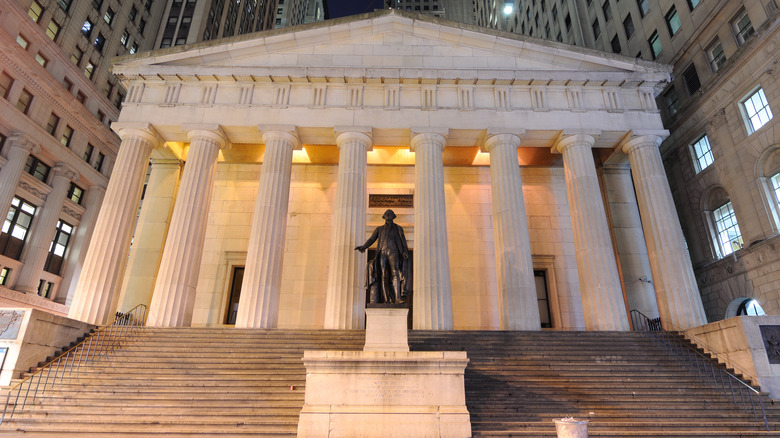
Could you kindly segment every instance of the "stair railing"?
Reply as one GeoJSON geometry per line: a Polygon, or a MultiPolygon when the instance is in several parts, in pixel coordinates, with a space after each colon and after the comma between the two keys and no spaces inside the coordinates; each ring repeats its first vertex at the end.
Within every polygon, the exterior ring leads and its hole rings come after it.
{"type": "Polygon", "coordinates": [[[78,372],[81,366],[99,362],[110,352],[120,347],[140,327],[144,326],[147,314],[147,307],[141,304],[125,313],[118,313],[114,321],[90,334],[77,344],[50,361],[13,387],[8,392],[0,423],[1,426],[7,415],[11,419],[18,408],[23,409],[28,402],[33,403],[38,395],[42,395],[57,382],[61,383],[78,372]],[[12,404],[11,413],[7,411],[12,404]],[[13,395],[14,401],[10,402],[13,395]]]}
{"type": "Polygon", "coordinates": [[[679,360],[688,368],[697,373],[700,379],[711,383],[728,398],[729,393],[734,404],[739,407],[747,414],[752,414],[756,421],[763,420],[766,431],[770,430],[760,393],[757,389],[733,374],[715,365],[713,360],[703,354],[695,348],[680,335],[663,330],[660,324],[660,319],[652,319],[636,310],[631,310],[631,315],[634,331],[649,333],[652,340],[664,350],[668,355],[679,360]]]}

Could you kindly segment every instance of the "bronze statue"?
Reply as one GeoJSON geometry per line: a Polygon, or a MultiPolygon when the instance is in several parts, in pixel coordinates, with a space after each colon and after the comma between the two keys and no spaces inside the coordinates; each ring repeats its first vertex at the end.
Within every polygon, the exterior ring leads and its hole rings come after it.
{"type": "Polygon", "coordinates": [[[381,217],[386,220],[384,225],[377,227],[369,239],[361,246],[354,248],[362,253],[378,239],[376,257],[372,260],[368,261],[367,268],[366,286],[369,291],[369,303],[381,303],[404,304],[409,293],[408,275],[409,269],[408,262],[409,252],[403,229],[392,221],[397,217],[393,211],[389,209],[381,217]]]}

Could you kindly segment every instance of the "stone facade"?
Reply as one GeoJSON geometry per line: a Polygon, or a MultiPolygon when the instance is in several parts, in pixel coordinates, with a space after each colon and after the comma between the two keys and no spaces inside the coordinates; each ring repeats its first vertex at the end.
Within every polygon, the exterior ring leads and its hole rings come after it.
{"type": "MultiPolygon", "coordinates": [[[[363,219],[360,204],[337,202],[342,212],[335,214],[337,183],[348,165],[340,137],[371,139],[366,157],[365,176],[365,194],[412,194],[415,206],[397,209],[397,222],[405,228],[414,259],[413,327],[437,329],[517,329],[528,323],[529,306],[536,291],[526,286],[530,269],[514,270],[519,259],[544,272],[553,327],[573,329],[628,329],[625,295],[635,281],[621,276],[621,250],[613,243],[610,205],[602,198],[612,184],[632,184],[627,178],[604,183],[597,175],[604,162],[641,169],[633,178],[638,193],[653,193],[634,201],[642,218],[649,256],[633,249],[635,271],[654,279],[656,293],[642,313],[661,318],[667,328],[691,327],[705,322],[695,285],[678,290],[665,282],[693,276],[683,244],[672,203],[657,146],[665,135],[654,100],[654,89],[669,78],[669,68],[657,64],[394,11],[381,12],[297,28],[165,50],[119,60],[115,68],[130,94],[116,127],[126,147],[138,151],[119,156],[117,166],[127,170],[126,180],[110,182],[127,189],[108,189],[106,201],[129,207],[103,209],[96,225],[121,224],[133,206],[132,193],[145,169],[144,154],[181,160],[181,177],[155,179],[160,186],[146,189],[161,195],[152,205],[172,211],[167,231],[137,235],[134,244],[160,252],[160,264],[135,262],[125,271],[139,278],[157,277],[155,290],[137,296],[151,297],[151,322],[156,325],[212,325],[226,322],[235,267],[246,265],[235,323],[243,327],[322,327],[326,325],[359,328],[363,321],[327,308],[328,280],[339,277],[330,271],[344,268],[331,248],[358,245],[338,220],[358,220],[367,234],[380,223],[381,207],[368,208],[363,219]],[[499,148],[516,148],[517,166],[489,165],[499,148]],[[507,207],[515,216],[524,209],[527,226],[501,217],[507,207]],[[219,150],[218,155],[203,155],[205,137],[219,150]],[[203,217],[176,214],[183,209],[207,212],[203,217]],[[614,280],[600,283],[598,272],[607,269],[614,280]],[[653,260],[662,251],[666,264],[653,260]]],[[[134,281],[126,281],[122,294],[110,265],[99,274],[82,275],[70,316],[100,323],[114,310],[100,303],[120,303],[134,281]]],[[[86,259],[105,262],[114,250],[122,254],[131,229],[115,226],[116,236],[91,250],[86,259]]]]}

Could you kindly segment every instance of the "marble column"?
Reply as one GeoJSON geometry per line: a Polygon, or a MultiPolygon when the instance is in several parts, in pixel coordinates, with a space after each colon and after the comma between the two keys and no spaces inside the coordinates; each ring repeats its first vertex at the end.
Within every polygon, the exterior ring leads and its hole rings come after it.
{"type": "Polygon", "coordinates": [[[372,148],[371,137],[361,132],[343,132],[335,139],[339,149],[339,165],[338,169],[336,201],[334,208],[329,264],[328,284],[326,301],[324,329],[363,329],[365,312],[365,256],[353,249],[365,240],[367,202],[366,175],[367,157],[366,152],[372,148]]]}
{"type": "Polygon", "coordinates": [[[40,152],[40,146],[32,141],[28,136],[20,134],[16,134],[9,137],[6,142],[7,149],[7,162],[0,170],[0,213],[4,220],[9,210],[17,187],[28,157],[31,153],[36,154],[40,152]]]}
{"type": "Polygon", "coordinates": [[[147,326],[170,327],[190,326],[191,322],[206,230],[210,203],[214,182],[219,150],[230,146],[227,138],[217,125],[205,125],[189,129],[187,134],[190,145],[171,218],[149,308],[147,326]]]}
{"type": "Polygon", "coordinates": [[[706,317],[689,256],[686,250],[681,228],[658,147],[662,141],[661,137],[653,135],[633,137],[623,145],[623,151],[628,155],[632,170],[634,185],[636,192],[655,285],[657,303],[663,326],[666,330],[683,330],[708,323],[706,317]]]}
{"type": "Polygon", "coordinates": [[[591,330],[629,330],[629,324],[614,252],[591,148],[595,141],[591,135],[578,134],[564,136],[555,147],[563,154],[564,167],[568,198],[573,229],[578,275],[586,329],[591,330]]]}
{"type": "Polygon", "coordinates": [[[60,216],[71,181],[78,181],[78,173],[68,164],[59,162],[53,169],[52,190],[47,196],[45,203],[37,216],[34,226],[30,231],[30,237],[26,244],[26,254],[24,260],[24,264],[17,277],[14,289],[21,292],[30,293],[36,293],[50,247],[56,231],[56,226],[60,216]]]}
{"type": "Polygon", "coordinates": [[[411,136],[411,149],[415,154],[414,230],[415,238],[413,269],[413,328],[421,330],[453,330],[453,325],[450,272],[448,254],[448,241],[444,192],[443,165],[443,152],[446,140],[442,134],[430,132],[424,132],[411,136]]]}
{"type": "Polygon", "coordinates": [[[287,130],[269,130],[264,132],[263,137],[265,148],[248,247],[245,272],[243,280],[236,321],[236,328],[273,328],[277,327],[287,220],[293,150],[299,148],[300,142],[296,134],[287,130]]]}
{"type": "Polygon", "coordinates": [[[69,317],[94,324],[106,324],[114,315],[119,292],[118,285],[126,261],[148,163],[151,151],[162,143],[151,126],[136,128],[118,128],[118,134],[122,140],[117,158],[94,230],[93,234],[69,311],[69,317]]]}
{"type": "Polygon", "coordinates": [[[65,260],[61,284],[58,290],[64,293],[58,293],[54,300],[69,307],[72,303],[77,284],[86,256],[95,225],[106,191],[104,187],[94,185],[86,188],[84,204],[85,210],[71,238],[70,249],[65,260]]]}
{"type": "Polygon", "coordinates": [[[650,318],[658,318],[659,314],[655,296],[652,273],[633,184],[629,164],[625,162],[620,164],[604,165],[601,169],[612,227],[618,252],[627,302],[630,310],[637,310],[650,318]]]}
{"type": "Polygon", "coordinates": [[[125,312],[140,304],[150,305],[153,291],[176,195],[181,169],[181,161],[174,158],[162,159],[153,157],[150,164],[151,168],[145,194],[128,257],[127,270],[123,278],[119,301],[118,311],[125,312]]]}
{"type": "Polygon", "coordinates": [[[491,183],[498,291],[499,315],[500,330],[540,330],[541,326],[533,268],[527,219],[522,187],[522,181],[517,152],[521,140],[519,136],[512,134],[498,134],[488,138],[483,149],[490,154],[491,183]]]}

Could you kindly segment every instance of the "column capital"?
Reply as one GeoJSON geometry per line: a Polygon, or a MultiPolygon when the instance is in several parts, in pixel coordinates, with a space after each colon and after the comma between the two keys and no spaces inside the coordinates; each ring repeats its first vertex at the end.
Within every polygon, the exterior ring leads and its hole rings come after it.
{"type": "Polygon", "coordinates": [[[159,147],[164,144],[165,141],[154,128],[151,124],[145,123],[119,122],[113,122],[111,125],[111,129],[115,131],[120,138],[120,139],[124,140],[129,138],[138,137],[142,138],[151,144],[155,148],[159,147]]]}
{"type": "Polygon", "coordinates": [[[553,148],[554,151],[562,153],[566,150],[572,147],[577,146],[583,146],[591,148],[595,142],[595,137],[591,135],[582,133],[578,133],[576,134],[564,135],[555,145],[553,148]]]}
{"type": "Polygon", "coordinates": [[[625,142],[621,147],[621,151],[629,155],[635,151],[640,148],[647,147],[653,147],[658,148],[663,141],[663,137],[656,135],[642,135],[638,136],[634,136],[625,142]]]}
{"type": "Polygon", "coordinates": [[[516,149],[520,146],[524,132],[525,131],[514,133],[499,133],[497,132],[492,134],[488,130],[488,135],[482,147],[482,151],[490,153],[496,146],[507,144],[516,149]]]}
{"type": "Polygon", "coordinates": [[[368,133],[360,131],[350,131],[340,132],[336,131],[337,136],[336,139],[336,144],[340,150],[343,144],[355,141],[356,142],[360,142],[364,146],[366,151],[369,151],[373,149],[372,137],[368,133]]]}
{"type": "Polygon", "coordinates": [[[261,133],[264,144],[277,139],[291,144],[294,150],[299,150],[303,148],[297,131],[297,127],[293,125],[258,125],[258,129],[261,133]]]}
{"type": "Polygon", "coordinates": [[[227,135],[226,135],[219,124],[187,124],[182,125],[182,129],[186,131],[188,140],[192,142],[197,139],[207,139],[216,143],[219,149],[228,149],[232,146],[227,135]]]}
{"type": "Polygon", "coordinates": [[[8,138],[9,144],[13,147],[27,151],[29,153],[35,154],[40,153],[41,148],[39,144],[35,142],[28,136],[22,133],[15,133],[8,138]]]}
{"type": "Polygon", "coordinates": [[[75,168],[68,164],[64,162],[57,162],[53,169],[54,173],[54,177],[63,177],[74,182],[79,180],[79,173],[75,168]]]}
{"type": "Polygon", "coordinates": [[[438,145],[443,152],[446,142],[446,137],[447,131],[430,129],[432,130],[422,130],[418,131],[413,129],[411,134],[410,145],[410,150],[414,152],[419,144],[433,143],[438,145]]]}

